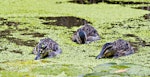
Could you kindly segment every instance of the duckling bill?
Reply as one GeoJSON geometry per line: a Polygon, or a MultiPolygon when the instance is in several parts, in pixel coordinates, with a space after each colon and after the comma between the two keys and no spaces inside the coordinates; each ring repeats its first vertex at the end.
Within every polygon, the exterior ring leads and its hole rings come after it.
{"type": "Polygon", "coordinates": [[[105,58],[110,57],[115,57],[115,58],[128,55],[133,54],[135,52],[133,48],[130,44],[130,43],[124,40],[120,39],[119,39],[115,41],[111,43],[112,42],[104,44],[100,53],[96,58],[97,59],[105,58]]]}
{"type": "Polygon", "coordinates": [[[49,58],[55,57],[57,55],[62,53],[62,51],[59,46],[58,43],[57,43],[51,39],[49,38],[43,38],[45,39],[41,39],[34,49],[33,52],[35,54],[36,54],[35,60],[46,58],[48,57],[49,58]]]}

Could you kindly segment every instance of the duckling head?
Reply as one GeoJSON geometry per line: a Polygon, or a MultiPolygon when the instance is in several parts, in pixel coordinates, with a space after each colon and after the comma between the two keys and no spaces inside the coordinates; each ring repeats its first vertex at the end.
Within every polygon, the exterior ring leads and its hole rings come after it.
{"type": "Polygon", "coordinates": [[[47,46],[43,43],[42,43],[38,44],[37,48],[38,46],[37,51],[37,55],[35,59],[36,60],[40,59],[47,55],[47,51],[46,50],[47,46]]]}
{"type": "Polygon", "coordinates": [[[78,33],[77,31],[77,42],[80,44],[84,44],[85,43],[87,38],[87,33],[86,35],[85,31],[81,30],[80,29],[78,33]]]}
{"type": "Polygon", "coordinates": [[[105,44],[104,44],[100,53],[96,58],[97,59],[99,59],[105,57],[109,57],[113,55],[114,54],[114,50],[112,49],[113,43],[107,43],[105,44]]]}

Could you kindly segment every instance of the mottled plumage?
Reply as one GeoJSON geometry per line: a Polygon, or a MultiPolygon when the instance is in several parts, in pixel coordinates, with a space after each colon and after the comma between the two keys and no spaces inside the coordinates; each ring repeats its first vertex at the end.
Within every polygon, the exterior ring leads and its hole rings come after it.
{"type": "Polygon", "coordinates": [[[130,43],[124,40],[120,39],[117,40],[112,43],[108,43],[104,44],[100,53],[96,58],[97,59],[103,58],[106,57],[117,57],[129,55],[134,53],[135,52],[133,48],[130,44],[130,43]]]}
{"type": "Polygon", "coordinates": [[[96,29],[89,24],[85,24],[85,25],[77,30],[72,37],[72,41],[76,42],[80,44],[83,44],[92,42],[98,40],[100,40],[100,37],[96,29]]]}
{"type": "Polygon", "coordinates": [[[36,60],[48,57],[51,58],[56,56],[57,55],[62,53],[62,51],[59,47],[59,46],[56,42],[49,38],[43,38],[45,39],[41,39],[34,49],[33,52],[33,53],[37,55],[35,59],[36,60]]]}

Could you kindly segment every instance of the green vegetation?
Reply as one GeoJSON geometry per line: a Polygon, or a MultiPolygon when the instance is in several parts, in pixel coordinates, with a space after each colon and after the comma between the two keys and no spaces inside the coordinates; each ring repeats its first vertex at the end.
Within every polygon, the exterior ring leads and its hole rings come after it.
{"type": "MultiPolygon", "coordinates": [[[[149,44],[150,40],[150,28],[149,24],[150,24],[149,20],[145,20],[142,16],[146,14],[150,13],[149,11],[130,8],[132,7],[136,7],[136,5],[128,5],[127,7],[117,4],[110,4],[102,3],[86,5],[73,3],[69,3],[68,0],[0,0],[0,42],[0,77],[20,77],[24,76],[27,77],[50,76],[59,77],[85,76],[92,73],[97,72],[101,72],[94,69],[97,65],[102,64],[114,62],[116,66],[112,66],[117,68],[110,71],[115,71],[120,70],[120,65],[118,64],[125,63],[130,63],[134,65],[130,65],[126,64],[121,66],[121,69],[127,68],[131,70],[126,72],[132,71],[133,75],[130,76],[146,76],[150,75],[148,71],[150,68],[150,51],[149,53],[150,48],[149,46],[143,47],[140,45],[138,50],[135,54],[115,59],[104,59],[96,60],[95,58],[99,53],[103,44],[107,42],[111,42],[119,38],[129,41],[134,42],[139,42],[133,37],[127,37],[123,34],[133,34],[139,37],[143,40],[149,44]],[[72,33],[77,30],[79,25],[69,28],[62,26],[51,25],[47,25],[41,24],[45,21],[38,17],[58,17],[60,16],[69,16],[78,17],[86,20],[91,22],[92,24],[97,30],[101,37],[101,40],[89,44],[81,45],[77,44],[71,41],[72,33]],[[54,58],[48,59],[50,58],[34,61],[35,55],[30,54],[35,46],[39,41],[40,39],[45,37],[49,37],[58,43],[62,49],[63,53],[58,56],[54,58]],[[7,23],[3,23],[4,21],[9,22],[17,22],[21,23],[17,26],[15,25],[11,26],[7,26],[7,23]],[[137,74],[136,69],[137,67],[143,70],[144,68],[144,74],[137,74]],[[44,34],[40,36],[38,34],[44,34]]],[[[99,73],[95,76],[102,76],[106,74],[110,76],[128,75],[132,73],[119,74],[105,73],[99,73]]],[[[135,1],[142,1],[140,0],[132,0],[135,1]]],[[[144,1],[149,1],[147,0],[141,0],[144,1]]]]}
{"type": "Polygon", "coordinates": [[[145,76],[149,75],[149,68],[142,66],[129,63],[123,63],[119,64],[113,63],[107,63],[99,65],[94,68],[94,73],[87,74],[83,77],[92,77],[107,76],[128,76],[132,77],[137,76],[145,76]]]}

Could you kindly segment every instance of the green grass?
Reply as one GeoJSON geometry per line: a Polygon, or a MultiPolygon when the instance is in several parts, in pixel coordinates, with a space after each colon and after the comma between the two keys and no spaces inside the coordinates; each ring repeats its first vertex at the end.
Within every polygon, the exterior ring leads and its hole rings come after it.
{"type": "MultiPolygon", "coordinates": [[[[99,53],[103,44],[107,42],[111,42],[118,39],[118,38],[122,38],[129,41],[137,41],[132,37],[126,37],[122,34],[134,34],[138,36],[147,42],[150,42],[150,29],[149,24],[150,24],[149,20],[145,20],[141,17],[145,14],[150,13],[147,11],[130,8],[132,5],[129,5],[129,7],[125,7],[120,5],[114,4],[99,3],[99,4],[84,5],[71,3],[68,3],[69,0],[12,0],[0,0],[0,7],[4,7],[0,9],[0,16],[9,20],[7,21],[12,21],[24,23],[28,24],[22,24],[18,26],[18,30],[12,26],[11,27],[4,25],[0,25],[0,31],[9,30],[11,31],[8,37],[12,37],[17,39],[17,38],[22,40],[22,42],[30,40],[35,40],[36,43],[42,38],[49,37],[56,41],[60,46],[63,52],[63,53],[58,56],[54,58],[35,61],[35,55],[30,54],[34,47],[25,45],[19,45],[13,42],[8,40],[8,38],[0,38],[0,77],[18,77],[25,76],[29,77],[44,76],[51,76],[62,77],[71,76],[69,77],[75,76],[79,76],[84,75],[88,73],[93,73],[94,67],[100,64],[108,63],[112,62],[120,64],[121,63],[131,63],[150,68],[150,64],[149,59],[150,56],[149,51],[150,47],[141,47],[140,45],[138,52],[132,55],[118,58],[116,59],[104,59],[96,60],[95,58],[99,53]],[[43,17],[48,17],[53,16],[51,17],[64,16],[72,16],[82,18],[92,22],[92,24],[98,31],[102,39],[96,42],[93,42],[89,44],[81,45],[75,43],[70,40],[71,36],[73,35],[73,31],[75,31],[80,27],[72,27],[70,30],[66,27],[58,27],[54,25],[45,25],[41,24],[43,21],[37,18],[42,16],[43,17]],[[24,33],[33,33],[36,32],[47,34],[43,37],[34,37],[31,35],[21,35],[24,33]],[[22,52],[21,54],[13,52],[12,50],[22,52]],[[60,4],[56,4],[56,2],[63,2],[60,4]],[[114,23],[116,25],[110,25],[114,23]],[[128,28],[129,26],[134,28],[128,28]],[[131,19],[134,21],[127,20],[131,19]],[[144,26],[139,26],[141,24],[144,26]],[[114,26],[114,28],[110,27],[114,26]]],[[[131,71],[136,70],[135,68],[131,71]]],[[[134,5],[132,6],[137,7],[135,5],[134,5]]]]}

